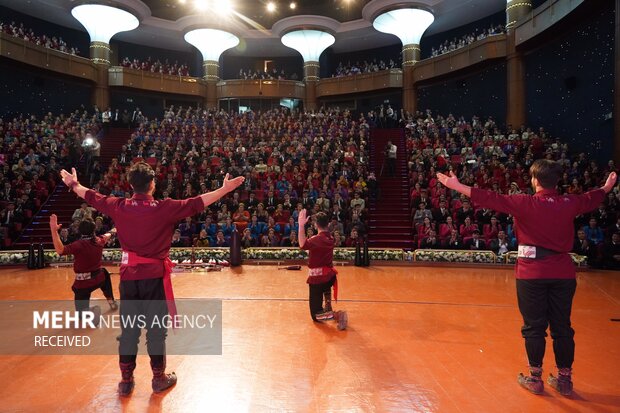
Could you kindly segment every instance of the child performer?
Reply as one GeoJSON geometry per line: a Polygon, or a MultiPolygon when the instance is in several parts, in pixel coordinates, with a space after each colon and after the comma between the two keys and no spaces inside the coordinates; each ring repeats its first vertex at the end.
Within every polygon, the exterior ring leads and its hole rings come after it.
{"type": "Polygon", "coordinates": [[[345,330],[349,318],[345,311],[338,311],[334,314],[331,307],[331,288],[334,287],[334,299],[337,299],[337,272],[333,266],[334,238],[328,230],[328,218],[326,214],[321,212],[316,214],[315,225],[318,234],[306,239],[305,226],[308,221],[307,213],[305,209],[300,212],[298,219],[299,229],[299,242],[300,248],[308,251],[309,259],[309,275],[307,281],[309,288],[309,304],[311,316],[314,321],[322,321],[334,319],[338,320],[338,330],[345,330]],[[323,306],[323,300],[324,294],[326,299],[325,308],[323,306]]]}
{"type": "MultiPolygon", "coordinates": [[[[89,300],[92,292],[98,289],[102,290],[112,310],[116,310],[118,306],[114,298],[109,272],[102,266],[102,257],[103,247],[111,236],[112,230],[101,237],[95,236],[95,222],[91,219],[86,219],[80,222],[79,229],[82,238],[68,245],[64,245],[60,239],[58,232],[62,225],[57,223],[57,215],[53,214],[50,217],[50,226],[54,247],[58,255],[74,255],[74,264],[75,280],[72,286],[74,294],[76,311],[89,311],[89,300]]],[[[99,306],[90,308],[95,314],[95,319],[97,323],[101,311],[99,306]]]]}

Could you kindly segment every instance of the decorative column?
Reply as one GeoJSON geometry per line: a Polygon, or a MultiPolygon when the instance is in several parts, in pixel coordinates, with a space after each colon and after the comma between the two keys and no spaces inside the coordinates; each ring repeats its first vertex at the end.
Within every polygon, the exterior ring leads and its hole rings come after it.
{"type": "Polygon", "coordinates": [[[92,103],[98,106],[101,111],[105,110],[110,104],[110,97],[108,83],[109,76],[108,69],[111,65],[110,58],[111,51],[109,43],[111,38],[116,34],[120,32],[132,30],[139,26],[139,21],[135,16],[128,12],[117,8],[101,5],[93,4],[87,4],[74,7],[71,13],[85,28],[89,34],[91,42],[90,45],[90,59],[96,65],[97,71],[97,77],[95,87],[92,96],[92,103]]]}
{"type": "Polygon", "coordinates": [[[222,53],[226,50],[234,47],[239,44],[239,38],[233,34],[221,30],[211,29],[197,29],[186,33],[184,37],[186,41],[194,46],[201,52],[203,59],[203,67],[204,73],[203,77],[207,85],[207,91],[204,103],[207,109],[218,108],[217,87],[217,83],[220,79],[219,74],[219,59],[222,53]]]}
{"type": "Polygon", "coordinates": [[[373,24],[374,28],[378,31],[395,35],[400,39],[403,45],[402,52],[403,88],[403,109],[413,114],[417,109],[417,96],[414,75],[414,66],[420,59],[420,41],[423,34],[433,22],[434,18],[433,14],[425,10],[414,8],[403,8],[386,12],[381,14],[374,19],[373,24]]]}
{"type": "Polygon", "coordinates": [[[507,114],[506,124],[514,126],[512,127],[517,128],[526,123],[526,104],[525,81],[525,71],[523,58],[523,54],[516,50],[516,39],[515,26],[518,21],[529,14],[533,8],[530,0],[507,0],[506,14],[507,18],[506,26],[507,32],[507,114]]]}
{"type": "Polygon", "coordinates": [[[314,111],[317,109],[316,86],[320,78],[320,69],[319,60],[320,56],[324,50],[335,42],[335,37],[326,32],[318,30],[296,30],[287,33],[282,36],[281,40],[284,45],[295,50],[301,54],[304,61],[304,80],[306,87],[306,94],[304,104],[305,111],[314,111]]]}

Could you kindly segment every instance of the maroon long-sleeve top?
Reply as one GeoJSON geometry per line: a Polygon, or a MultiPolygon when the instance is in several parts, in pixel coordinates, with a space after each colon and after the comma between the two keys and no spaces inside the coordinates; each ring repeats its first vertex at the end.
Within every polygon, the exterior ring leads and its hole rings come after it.
{"type": "Polygon", "coordinates": [[[471,199],[475,204],[514,216],[514,226],[519,245],[537,246],[560,253],[537,259],[519,258],[516,267],[516,279],[566,279],[575,278],[576,274],[575,267],[568,253],[572,250],[574,235],[574,228],[573,221],[576,216],[595,209],[605,198],[605,192],[601,189],[593,190],[581,195],[561,195],[555,190],[546,189],[538,192],[534,195],[519,194],[515,195],[501,195],[494,192],[477,188],[471,188],[471,199]]]}

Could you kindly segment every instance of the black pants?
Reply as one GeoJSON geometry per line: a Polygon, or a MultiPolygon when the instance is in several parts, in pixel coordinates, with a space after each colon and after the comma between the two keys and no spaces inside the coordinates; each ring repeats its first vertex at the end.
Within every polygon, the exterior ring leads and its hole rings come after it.
{"type": "MultiPolygon", "coordinates": [[[[168,313],[165,297],[163,278],[126,281],[121,281],[120,286],[121,303],[120,308],[121,320],[128,320],[135,317],[141,320],[147,330],[146,337],[147,350],[151,360],[151,366],[162,366],[165,362],[165,341],[167,334],[167,328],[162,324],[166,321],[165,317],[168,313]],[[156,317],[159,322],[154,324],[153,322],[156,317]]],[[[119,340],[119,363],[135,363],[142,327],[139,322],[130,326],[126,322],[121,324],[122,333],[119,340]]]]}
{"type": "Polygon", "coordinates": [[[394,158],[390,158],[388,157],[387,159],[388,173],[390,177],[391,177],[395,176],[396,166],[396,159],[394,158]]]}
{"type": "Polygon", "coordinates": [[[549,325],[553,342],[556,364],[557,368],[571,368],[574,360],[575,345],[574,340],[574,331],[571,326],[570,318],[573,298],[576,290],[576,279],[541,279],[531,280],[517,279],[516,283],[519,308],[523,318],[524,324],[521,330],[525,343],[526,350],[530,366],[535,367],[542,367],[546,343],[546,330],[549,325]]]}
{"type": "Polygon", "coordinates": [[[336,276],[333,276],[330,280],[324,283],[318,284],[309,284],[309,306],[312,319],[316,321],[316,314],[323,312],[323,293],[330,291],[332,287],[336,280],[336,276]]]}
{"type": "Polygon", "coordinates": [[[83,288],[79,288],[71,287],[74,293],[75,305],[76,311],[85,311],[89,309],[89,303],[90,297],[92,292],[98,289],[101,289],[106,299],[114,300],[113,290],[110,277],[110,273],[103,267],[100,271],[104,271],[104,280],[100,284],[91,287],[83,288]]]}

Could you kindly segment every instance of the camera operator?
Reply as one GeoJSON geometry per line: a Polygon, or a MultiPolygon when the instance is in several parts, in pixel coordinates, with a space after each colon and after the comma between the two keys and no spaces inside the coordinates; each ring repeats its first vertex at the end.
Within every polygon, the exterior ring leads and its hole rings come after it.
{"type": "Polygon", "coordinates": [[[87,133],[81,145],[84,152],[86,163],[86,175],[89,177],[95,160],[99,160],[101,146],[96,137],[94,137],[91,133],[87,133]]]}
{"type": "Polygon", "coordinates": [[[389,176],[391,177],[395,176],[396,163],[397,153],[397,146],[393,144],[390,139],[387,144],[384,151],[385,159],[387,163],[389,176]]]}

